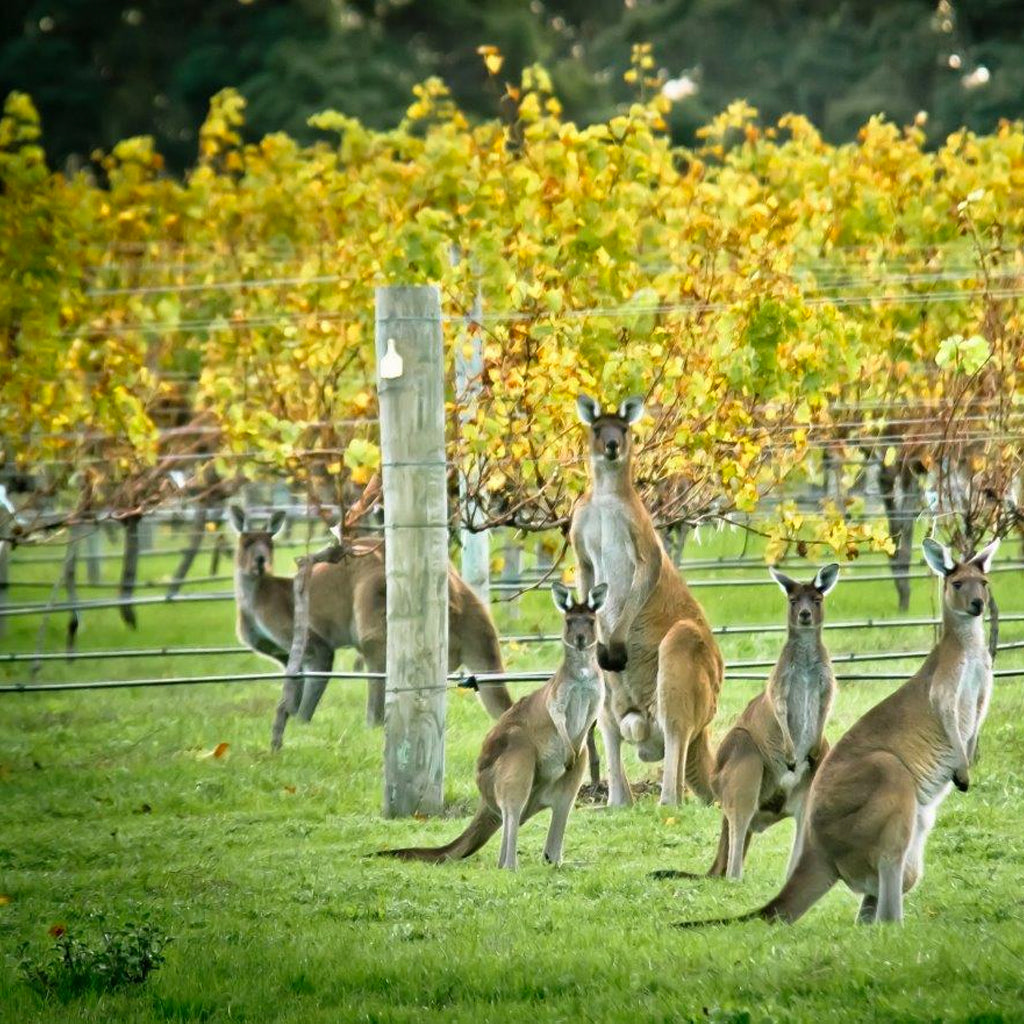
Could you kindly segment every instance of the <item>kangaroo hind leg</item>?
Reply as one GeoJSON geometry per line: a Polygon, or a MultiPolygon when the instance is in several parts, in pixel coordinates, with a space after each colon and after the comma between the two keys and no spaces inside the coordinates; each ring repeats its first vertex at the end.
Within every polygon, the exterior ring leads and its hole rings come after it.
{"type": "Polygon", "coordinates": [[[660,802],[662,806],[676,806],[684,796],[685,768],[690,741],[690,735],[688,731],[681,735],[670,729],[665,730],[665,754],[660,802]]]}
{"type": "MultiPolygon", "coordinates": [[[[305,677],[297,716],[301,721],[309,723],[327,686],[329,680],[324,676],[314,675],[305,677]]],[[[329,673],[333,669],[334,649],[319,637],[311,634],[308,641],[304,670],[316,673],[329,673]]]]}
{"type": "Polygon", "coordinates": [[[498,863],[498,867],[516,871],[518,865],[518,831],[528,804],[533,784],[534,766],[533,759],[524,752],[518,754],[510,752],[504,756],[498,767],[495,789],[495,800],[501,813],[502,823],[502,836],[498,863]]]}

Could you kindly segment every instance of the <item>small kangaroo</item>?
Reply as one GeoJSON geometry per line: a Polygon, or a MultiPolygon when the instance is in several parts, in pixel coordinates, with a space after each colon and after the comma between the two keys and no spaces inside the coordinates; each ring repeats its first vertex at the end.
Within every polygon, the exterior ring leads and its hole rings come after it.
{"type": "Polygon", "coordinates": [[[626,399],[616,412],[603,413],[594,400],[582,394],[577,401],[579,416],[588,428],[592,486],[574,508],[570,536],[584,589],[607,582],[609,595],[599,616],[598,664],[606,671],[607,695],[599,719],[609,766],[609,806],[632,804],[632,795],[621,761],[621,740],[635,743],[642,761],[664,760],[661,803],[672,806],[682,798],[684,780],[705,802],[712,802],[710,724],[715,714],[723,675],[723,660],[703,612],[663,548],[651,518],[633,485],[631,467],[632,443],[630,427],[644,415],[641,398],[626,399]]]}
{"type": "Polygon", "coordinates": [[[550,681],[507,710],[485,739],[477,764],[477,783],[481,798],[480,806],[466,830],[448,844],[435,848],[410,848],[380,851],[378,855],[411,860],[441,861],[465,858],[478,851],[501,826],[502,837],[498,861],[499,868],[517,869],[517,841],[519,826],[539,811],[551,807],[552,816],[543,856],[548,863],[559,865],[567,820],[581,785],[587,764],[587,737],[603,698],[603,683],[595,656],[597,634],[595,614],[605,601],[608,588],[603,583],[590,589],[585,603],[577,603],[569,589],[557,583],[551,587],[555,606],[565,614],[562,663],[550,681]]]}
{"type": "MultiPolygon", "coordinates": [[[[976,751],[979,732],[987,712],[992,686],[991,661],[985,641],[982,616],[989,599],[987,574],[999,540],[958,565],[948,550],[929,538],[924,541],[925,562],[943,579],[943,627],[941,637],[918,672],[909,681],[861,717],[826,755],[810,786],[802,847],[795,865],[780,893],[760,909],[732,920],[796,921],[840,879],[862,896],[857,922],[902,922],[904,896],[922,876],[925,845],[940,806],[953,785],[965,792],[969,786],[969,765],[976,751]]],[[[685,928],[726,921],[684,922],[685,928]]]]}
{"type": "MultiPolygon", "coordinates": [[[[813,776],[829,747],[823,733],[833,702],[836,686],[829,655],[822,641],[823,599],[837,583],[840,565],[833,563],[819,570],[811,582],[802,584],[771,567],[770,573],[787,596],[789,604],[787,640],[763,692],[752,699],[718,747],[713,789],[722,806],[723,820],[717,855],[707,874],[740,880],[751,832],[760,832],[791,815],[797,822],[789,868],[791,872],[799,856],[803,841],[805,801],[813,776]]],[[[656,877],[694,877],[686,872],[662,871],[656,877]]]]}
{"type": "MultiPolygon", "coordinates": [[[[343,556],[338,562],[324,562],[313,565],[309,598],[309,634],[303,670],[329,672],[333,665],[334,651],[342,647],[355,647],[369,672],[384,672],[386,661],[386,593],[383,543],[371,538],[359,538],[343,544],[343,556]]],[[[284,512],[273,513],[265,529],[251,528],[241,507],[230,506],[230,520],[239,537],[235,563],[235,590],[239,641],[286,667],[291,643],[294,608],[293,579],[273,575],[273,538],[284,525],[284,512]]],[[[487,609],[453,568],[449,567],[449,666],[452,671],[464,662],[472,672],[504,673],[496,630],[487,609]]],[[[289,699],[287,688],[277,709],[272,732],[272,749],[280,749],[288,716],[297,714],[301,721],[310,721],[329,680],[315,677],[304,680],[297,698],[289,699]]],[[[479,700],[494,719],[513,704],[505,684],[479,686],[479,700]]],[[[383,723],[385,686],[383,678],[368,681],[367,721],[371,726],[383,723]]]]}

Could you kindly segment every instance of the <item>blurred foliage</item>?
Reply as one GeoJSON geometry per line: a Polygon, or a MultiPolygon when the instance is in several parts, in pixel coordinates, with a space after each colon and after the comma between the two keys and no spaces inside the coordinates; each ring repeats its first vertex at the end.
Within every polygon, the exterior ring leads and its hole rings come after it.
{"type": "Polygon", "coordinates": [[[32,94],[42,114],[49,158],[57,165],[136,134],[152,134],[171,168],[183,169],[195,158],[198,127],[210,96],[231,85],[248,100],[248,123],[254,136],[280,130],[309,142],[308,115],[328,107],[343,110],[376,129],[399,121],[412,85],[434,74],[444,79],[458,104],[471,118],[495,115],[501,95],[475,55],[478,44],[495,45],[505,57],[504,76],[513,81],[534,61],[546,65],[569,118],[585,123],[605,122],[631,100],[623,78],[630,44],[655,39],[663,76],[696,88],[671,114],[674,141],[692,143],[696,129],[736,98],[746,99],[771,120],[791,111],[809,116],[829,142],[848,141],[869,117],[880,112],[902,123],[927,110],[929,140],[936,145],[959,126],[991,132],[1001,116],[1016,116],[1024,89],[1024,6],[1015,0],[900,0],[883,4],[857,0],[489,0],[152,0],[7,0],[0,11],[0,95],[15,89],[32,94]]]}
{"type": "MultiPolygon", "coordinates": [[[[784,482],[813,480],[827,452],[842,468],[843,484],[814,518],[791,508],[763,527],[778,551],[789,539],[822,544],[853,557],[863,545],[891,548],[886,525],[866,520],[842,498],[855,477],[882,457],[934,473],[936,512],[967,523],[964,547],[988,529],[1004,533],[1018,520],[1024,393],[1024,309],[1020,300],[1024,230],[1024,124],[1004,121],[992,135],[957,132],[930,153],[921,127],[870,119],[852,143],[833,147],[802,115],[766,122],[746,103],[734,103],[699,130],[696,148],[676,147],[666,131],[671,109],[652,46],[637,44],[622,79],[635,98],[625,112],[583,129],[567,119],[549,73],[535,65],[503,89],[504,116],[473,123],[437,77],[416,85],[404,117],[384,131],[332,109],[309,118],[320,140],[305,147],[282,132],[246,143],[246,101],[230,88],[215,96],[199,133],[199,160],[181,180],[169,174],[150,137],[126,138],[78,174],[51,171],[44,160],[39,120],[28,96],[11,93],[0,121],[0,253],[9,272],[0,282],[0,353],[14,372],[0,379],[0,470],[36,475],[25,533],[48,528],[45,510],[55,502],[74,520],[98,515],[135,516],[170,500],[216,501],[244,478],[286,477],[320,503],[345,504],[375,477],[373,288],[388,283],[438,283],[449,320],[449,374],[456,354],[482,333],[483,367],[477,409],[454,415],[463,398],[450,386],[449,451],[454,473],[471,473],[487,522],[540,530],[564,524],[586,477],[573,401],[581,388],[613,405],[627,393],[644,393],[653,413],[640,427],[639,483],[660,523],[766,513],[765,499],[784,482]],[[483,291],[483,325],[464,320],[479,288],[483,291]]],[[[486,46],[475,56],[498,90],[505,77],[504,54],[486,46]]]]}

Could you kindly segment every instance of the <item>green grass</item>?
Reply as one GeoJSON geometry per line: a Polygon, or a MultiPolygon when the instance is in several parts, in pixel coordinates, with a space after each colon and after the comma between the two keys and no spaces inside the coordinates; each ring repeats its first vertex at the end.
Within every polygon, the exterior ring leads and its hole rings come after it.
{"type": "MultiPolygon", "coordinates": [[[[0,892],[10,900],[0,907],[0,1020],[7,1021],[553,1021],[587,1020],[700,1021],[1024,1021],[1024,834],[1024,681],[998,685],[969,795],[950,795],[928,847],[925,878],[908,899],[903,929],[854,928],[855,897],[838,887],[793,928],[748,924],[687,933],[667,927],[675,920],[725,914],[753,907],[777,890],[792,833],[790,822],[754,839],[744,882],[653,882],[647,874],[658,867],[702,868],[709,863],[719,824],[716,810],[693,803],[666,813],[649,797],[623,813],[580,807],[569,822],[564,867],[553,871],[541,861],[546,815],[523,827],[517,876],[496,871],[496,840],[467,862],[437,867],[365,859],[380,846],[441,842],[461,830],[475,802],[472,766],[488,721],[474,699],[459,692],[449,700],[447,816],[439,821],[381,820],[381,734],[362,725],[362,688],[335,681],[312,725],[289,728],[279,756],[266,749],[277,688],[273,682],[154,690],[0,696],[0,892]],[[57,921],[87,932],[97,911],[113,926],[145,917],[173,939],[164,967],[136,990],[47,1002],[18,979],[14,957],[22,942],[39,953],[57,921]],[[220,741],[231,745],[222,760],[208,756],[220,741]]],[[[80,648],[233,643],[231,606],[141,608],[139,632],[132,635],[110,611],[84,616],[80,648]]],[[[266,661],[244,657],[47,665],[40,677],[55,680],[265,670],[266,661]]],[[[699,590],[713,622],[781,622],[782,598],[774,588],[699,590]]],[[[892,585],[839,583],[826,608],[832,620],[896,613],[892,585]]],[[[829,635],[833,652],[928,646],[930,630],[878,630],[829,635]]],[[[843,685],[829,733],[833,738],[897,683],[843,685]]],[[[502,632],[554,628],[557,616],[545,595],[534,594],[515,624],[499,609],[502,632]]],[[[723,640],[727,658],[774,657],[780,645],[778,633],[723,640]]],[[[734,680],[726,683],[717,730],[719,736],[760,684],[734,680]]],[[[39,620],[15,619],[0,644],[3,650],[33,650],[39,620]]],[[[12,601],[40,599],[17,581],[53,578],[56,566],[27,566],[14,561],[12,601]]],[[[1017,572],[994,577],[1003,611],[1024,611],[1017,572]]],[[[510,654],[515,667],[550,665],[555,649],[524,648],[510,654]]],[[[739,538],[725,533],[687,551],[693,557],[739,549],[739,538]]],[[[912,615],[933,612],[934,587],[915,580],[912,615]]],[[[48,649],[61,649],[64,620],[56,615],[45,634],[48,649]]],[[[27,666],[0,666],[0,679],[28,679],[27,666]]],[[[631,757],[627,767],[634,780],[658,775],[631,757]]],[[[168,571],[169,562],[147,562],[143,578],[168,571]]],[[[1006,624],[1003,639],[1020,638],[1020,624],[1006,624]]]]}

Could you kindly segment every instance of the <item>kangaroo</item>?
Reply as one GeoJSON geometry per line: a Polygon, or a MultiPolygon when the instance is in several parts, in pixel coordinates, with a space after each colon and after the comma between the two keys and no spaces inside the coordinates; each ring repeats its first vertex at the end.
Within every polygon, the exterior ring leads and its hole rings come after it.
{"type": "MultiPolygon", "coordinates": [[[[925,561],[943,580],[943,627],[941,637],[918,672],[906,683],[860,718],[826,755],[810,787],[802,847],[793,870],[778,895],[758,910],[731,920],[796,921],[840,879],[863,898],[856,920],[861,923],[903,921],[903,893],[910,891],[923,874],[924,849],[939,807],[954,785],[966,792],[969,786],[969,765],[975,755],[980,728],[986,716],[992,687],[991,661],[984,637],[982,616],[989,599],[987,574],[999,540],[963,563],[956,563],[948,550],[929,538],[924,543],[925,561]]],[[[683,923],[687,927],[724,921],[683,923]]]]}
{"type": "Polygon", "coordinates": [[[379,851],[378,855],[411,860],[442,861],[466,858],[481,848],[500,827],[503,831],[497,867],[515,870],[518,864],[517,841],[519,826],[539,811],[550,807],[552,816],[543,855],[548,863],[559,865],[567,820],[581,785],[588,760],[586,740],[603,698],[603,684],[594,653],[597,642],[596,613],[605,601],[608,588],[603,583],[590,589],[585,603],[577,603],[568,588],[556,583],[551,587],[555,605],[565,615],[562,664],[548,682],[507,710],[485,739],[477,764],[477,783],[481,798],[480,806],[466,830],[448,844],[435,848],[410,848],[379,851]]]}
{"type": "MultiPolygon", "coordinates": [[[[769,571],[787,596],[789,604],[787,640],[763,692],[752,699],[718,748],[712,788],[722,807],[723,819],[717,855],[706,875],[740,880],[751,833],[757,833],[792,815],[797,823],[788,872],[794,868],[803,842],[805,800],[815,772],[829,746],[823,732],[833,702],[836,686],[829,655],[822,641],[823,598],[836,584],[840,568],[835,562],[818,571],[811,583],[801,584],[772,567],[769,571]]],[[[695,877],[687,872],[656,871],[656,877],[695,877]]]]}
{"type": "Polygon", "coordinates": [[[575,507],[569,534],[585,590],[606,582],[610,591],[598,619],[598,663],[606,672],[607,695],[598,718],[609,765],[609,806],[631,805],[633,797],[621,763],[621,741],[636,743],[642,761],[664,760],[661,804],[676,804],[682,795],[684,781],[706,802],[712,801],[710,724],[715,714],[723,675],[723,660],[703,612],[665,552],[651,518],[634,487],[631,472],[632,442],[630,428],[644,414],[642,399],[628,398],[616,412],[602,413],[595,400],[581,394],[576,405],[589,434],[591,486],[575,507]]]}
{"type": "MultiPolygon", "coordinates": [[[[308,641],[303,670],[331,672],[335,649],[354,646],[368,671],[384,672],[386,661],[386,593],[383,543],[368,537],[344,542],[341,560],[314,564],[310,584],[308,641]]],[[[240,507],[230,506],[230,519],[238,537],[235,565],[235,590],[237,609],[237,634],[242,644],[286,666],[291,644],[294,604],[292,579],[273,575],[273,538],[284,525],[284,512],[273,513],[265,529],[252,529],[240,507]]],[[[496,631],[488,611],[453,568],[449,567],[449,666],[452,671],[462,663],[475,672],[504,673],[496,631]]],[[[288,716],[295,715],[309,722],[326,688],[327,678],[305,678],[297,698],[289,698],[287,688],[277,709],[272,732],[272,749],[280,749],[288,716]]],[[[513,704],[505,684],[489,684],[478,688],[479,700],[494,719],[513,704]]],[[[368,682],[367,721],[371,726],[383,723],[385,688],[384,679],[373,679],[368,682]]]]}

